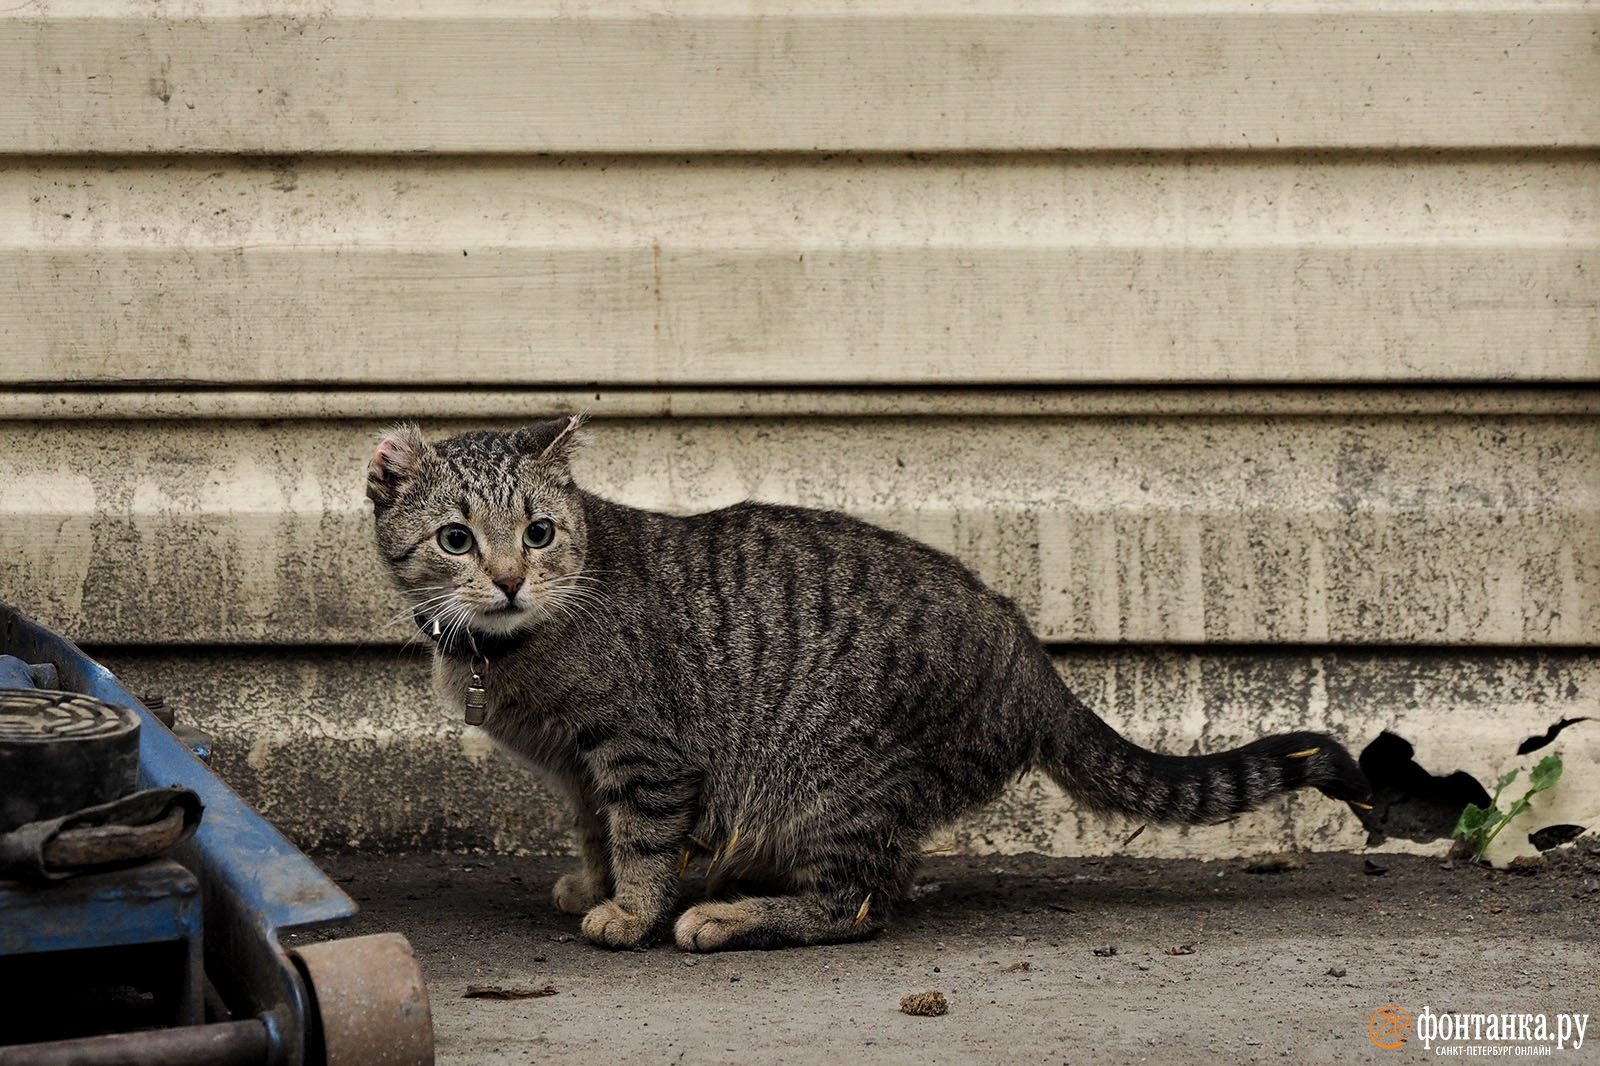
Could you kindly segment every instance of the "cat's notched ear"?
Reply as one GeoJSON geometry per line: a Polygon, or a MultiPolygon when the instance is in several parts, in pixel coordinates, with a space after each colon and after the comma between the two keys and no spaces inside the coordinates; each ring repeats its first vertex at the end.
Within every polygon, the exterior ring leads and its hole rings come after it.
{"type": "Polygon", "coordinates": [[[587,421],[587,416],[580,413],[563,417],[550,421],[531,424],[516,431],[515,438],[519,450],[538,461],[566,465],[577,447],[588,442],[588,435],[579,431],[587,421]]]}
{"type": "Polygon", "coordinates": [[[404,485],[418,473],[428,448],[419,428],[415,424],[405,423],[395,427],[380,438],[368,467],[367,496],[380,506],[392,503],[398,496],[404,485]]]}

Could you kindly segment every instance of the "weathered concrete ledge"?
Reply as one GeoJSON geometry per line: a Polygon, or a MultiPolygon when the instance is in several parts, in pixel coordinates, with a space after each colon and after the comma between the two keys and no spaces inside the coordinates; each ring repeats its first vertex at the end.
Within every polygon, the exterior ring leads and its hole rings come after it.
{"type": "Polygon", "coordinates": [[[573,389],[499,388],[485,389],[336,387],[312,389],[134,388],[88,386],[25,388],[0,393],[0,420],[46,421],[65,420],[416,420],[423,411],[430,420],[526,419],[531,412],[582,411],[595,420],[630,418],[776,418],[815,417],[877,420],[902,417],[1205,417],[1467,415],[1600,415],[1600,390],[1580,388],[1534,387],[1222,386],[1181,388],[1156,386],[1047,389],[877,388],[764,390],[740,388],[698,389],[626,388],[573,389]]]}
{"type": "Polygon", "coordinates": [[[1407,0],[1341,5],[1168,2],[1150,9],[1058,0],[985,4],[850,0],[756,9],[736,0],[601,3],[554,0],[497,5],[456,2],[402,9],[362,0],[219,0],[169,7],[127,0],[55,0],[10,8],[0,19],[0,51],[14,92],[0,116],[0,140],[23,152],[366,152],[753,151],[1094,149],[1593,145],[1600,127],[1590,102],[1598,85],[1589,47],[1596,20],[1585,4],[1492,0],[1436,6],[1407,0]]]}
{"type": "MultiPolygon", "coordinates": [[[[1378,416],[615,419],[598,424],[577,469],[587,487],[634,505],[677,511],[703,510],[748,498],[839,508],[953,551],[1022,605],[1043,637],[1054,642],[1576,646],[1600,644],[1600,421],[1592,416],[1378,416]]],[[[0,421],[0,595],[62,631],[113,644],[389,643],[402,638],[406,616],[379,569],[362,491],[376,421],[12,423],[0,421]]],[[[427,427],[440,435],[483,423],[439,422],[427,427]]]]}
{"type": "MultiPolygon", "coordinates": [[[[0,383],[152,386],[181,382],[235,388],[345,384],[462,387],[713,386],[979,386],[1296,383],[1586,383],[1599,377],[1592,271],[1600,239],[1600,167],[1583,153],[1451,154],[959,155],[910,160],[886,156],[384,158],[0,160],[0,269],[25,312],[0,318],[8,348],[0,383]]],[[[1546,105],[1568,110],[1594,76],[1553,78],[1546,105]]],[[[1445,18],[1453,71],[1470,36],[1455,11],[1445,18]]],[[[126,102],[181,116],[192,112],[125,90],[126,102]]],[[[1471,106],[1473,135],[1485,130],[1487,96],[1471,106]]]]}
{"type": "MultiPolygon", "coordinates": [[[[566,848],[562,816],[531,773],[493,745],[486,735],[449,718],[430,692],[425,655],[396,649],[108,649],[94,651],[136,691],[161,689],[179,716],[215,734],[217,771],[296,841],[307,846],[416,847],[555,852],[566,848]]],[[[1600,824],[1600,721],[1572,726],[1538,754],[1517,756],[1518,744],[1562,718],[1600,714],[1600,652],[1193,650],[1131,648],[1062,652],[1058,665],[1078,693],[1128,736],[1146,745],[1181,754],[1223,749],[1266,733],[1305,727],[1329,730],[1357,751],[1386,729],[1413,743],[1418,764],[1437,775],[1463,769],[1487,785],[1511,766],[1531,766],[1541,755],[1558,751],[1567,761],[1562,784],[1536,807],[1537,823],[1600,824]]],[[[1000,801],[937,841],[962,852],[1215,857],[1293,848],[1360,848],[1367,836],[1347,808],[1314,794],[1296,794],[1226,825],[1187,829],[1150,827],[1124,847],[1134,823],[1085,815],[1035,774],[1018,783],[1000,801]]]]}

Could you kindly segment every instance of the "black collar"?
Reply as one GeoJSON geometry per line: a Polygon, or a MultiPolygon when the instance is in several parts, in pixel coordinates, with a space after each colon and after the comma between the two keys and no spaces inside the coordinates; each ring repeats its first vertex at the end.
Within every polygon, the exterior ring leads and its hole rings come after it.
{"type": "Polygon", "coordinates": [[[437,627],[433,618],[420,611],[414,611],[414,620],[419,630],[439,647],[440,651],[447,656],[481,660],[498,659],[521,647],[525,638],[519,635],[485,634],[468,630],[464,625],[447,638],[437,627]]]}

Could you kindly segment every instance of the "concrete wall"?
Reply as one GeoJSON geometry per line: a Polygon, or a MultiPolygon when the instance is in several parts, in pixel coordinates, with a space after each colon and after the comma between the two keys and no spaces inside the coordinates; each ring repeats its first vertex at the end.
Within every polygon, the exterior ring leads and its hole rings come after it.
{"type": "MultiPolygon", "coordinates": [[[[727,0],[655,4],[217,0],[179,4],[79,0],[0,11],[0,209],[0,567],[0,595],[93,647],[109,664],[217,734],[221,771],[301,842],[561,848],[551,803],[528,776],[434,706],[410,629],[371,552],[363,464],[378,426],[416,416],[437,434],[586,408],[597,421],[579,473],[591,486],[638,505],[694,510],[751,497],[843,508],[953,550],[1022,603],[1080,691],[1137,740],[1190,752],[1301,724],[1334,729],[1358,748],[1387,728],[1412,740],[1425,767],[1493,781],[1525,737],[1561,718],[1600,713],[1600,167],[1600,13],[1589,3],[1170,4],[1104,9],[1073,0],[821,3],[753,12],[727,0]]],[[[1231,854],[1284,846],[1355,846],[1365,834],[1342,808],[1300,796],[1221,828],[1147,831],[1130,847],[1145,854],[1231,854]]],[[[1132,827],[1083,817],[1032,778],[949,838],[960,849],[1115,851],[1132,827]]],[[[1539,818],[1600,824],[1600,728],[1585,722],[1560,735],[1568,777],[1539,818]]]]}

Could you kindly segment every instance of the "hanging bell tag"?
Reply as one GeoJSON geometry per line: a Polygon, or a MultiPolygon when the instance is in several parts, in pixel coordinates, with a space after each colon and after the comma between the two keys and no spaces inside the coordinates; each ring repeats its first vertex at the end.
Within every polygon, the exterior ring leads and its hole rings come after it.
{"type": "Polygon", "coordinates": [[[464,718],[466,724],[477,726],[483,723],[486,715],[487,697],[482,674],[474,667],[465,693],[464,718]]]}

